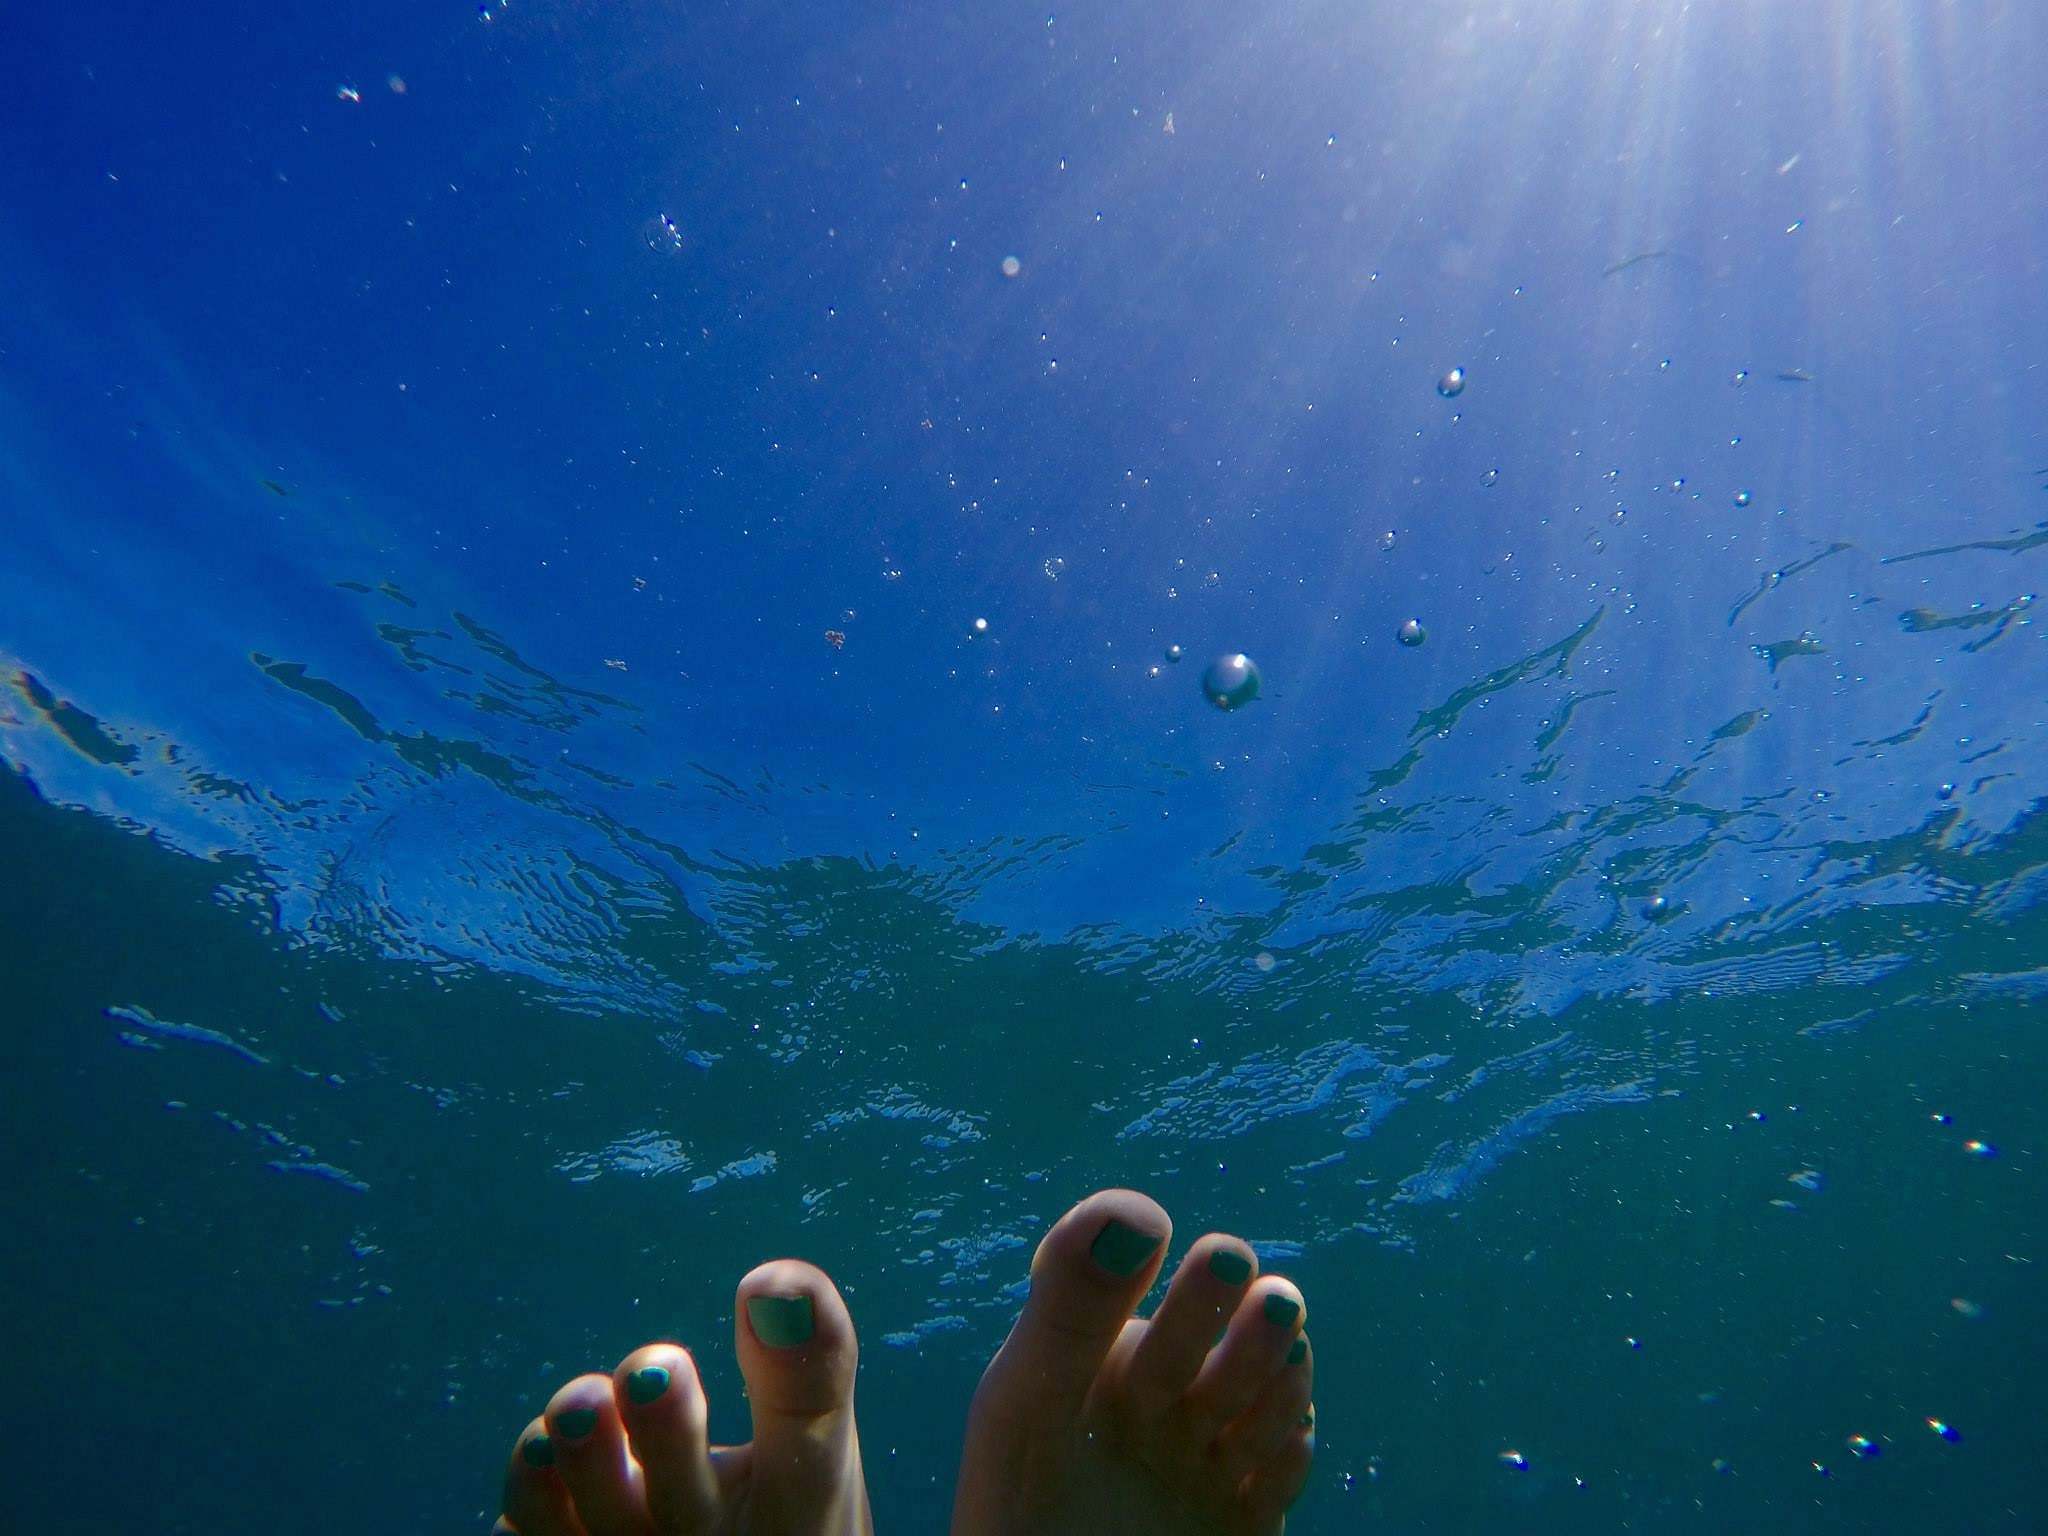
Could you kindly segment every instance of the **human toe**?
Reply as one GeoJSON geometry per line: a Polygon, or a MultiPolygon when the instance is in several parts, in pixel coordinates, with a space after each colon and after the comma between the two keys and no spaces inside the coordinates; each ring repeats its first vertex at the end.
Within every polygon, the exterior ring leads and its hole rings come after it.
{"type": "Polygon", "coordinates": [[[1282,1453],[1286,1446],[1303,1431],[1313,1434],[1312,1363],[1306,1335],[1297,1337],[1288,1352],[1286,1364],[1270,1378],[1249,1407],[1221,1430],[1209,1450],[1210,1459],[1225,1483],[1236,1489],[1255,1471],[1282,1453]]]}
{"type": "Polygon", "coordinates": [[[709,1455],[707,1399],[691,1354],[673,1343],[653,1343],[637,1349],[620,1361],[612,1376],[613,1395],[632,1456],[641,1468],[646,1508],[654,1529],[663,1533],[708,1531],[716,1521],[720,1493],[709,1455]]]}
{"type": "Polygon", "coordinates": [[[865,1529],[869,1520],[852,1407],[858,1352],[852,1319],[836,1287],[822,1270],[797,1260],[779,1260],[758,1267],[741,1280],[736,1300],[736,1347],[751,1402],[754,1425],[752,1485],[754,1499],[775,1508],[770,1524],[777,1529],[865,1529]]]}
{"type": "Polygon", "coordinates": [[[1307,1314],[1300,1290],[1282,1276],[1262,1276],[1248,1288],[1232,1316],[1221,1341],[1209,1353],[1183,1398],[1181,1409],[1193,1431],[1206,1442],[1253,1405],[1276,1375],[1287,1368],[1307,1314]]]}
{"type": "Polygon", "coordinates": [[[517,1437],[505,1474],[501,1518],[493,1528],[495,1536],[588,1536],[578,1519],[568,1490],[556,1470],[556,1450],[544,1420],[536,1417],[517,1437]]]}
{"type": "Polygon", "coordinates": [[[640,1469],[629,1451],[611,1377],[587,1372],[559,1388],[543,1414],[561,1482],[567,1488],[579,1520],[590,1536],[639,1536],[649,1527],[640,1469]]]}
{"type": "Polygon", "coordinates": [[[1221,1329],[1236,1312],[1257,1272],[1256,1254],[1241,1238],[1211,1233],[1197,1240],[1183,1258],[1164,1298],[1137,1339],[1121,1375],[1126,1410],[1142,1422],[1157,1419],[1182,1397],[1197,1377],[1221,1329]]]}

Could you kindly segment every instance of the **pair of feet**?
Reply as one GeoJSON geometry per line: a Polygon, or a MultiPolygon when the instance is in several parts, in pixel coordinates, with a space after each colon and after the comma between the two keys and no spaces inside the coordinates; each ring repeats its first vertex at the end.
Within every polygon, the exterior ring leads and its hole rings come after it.
{"type": "MultiPolygon", "coordinates": [[[[1163,1265],[1172,1225],[1158,1204],[1133,1191],[1108,1190],[1087,1198],[1056,1223],[1035,1252],[1028,1301],[973,1397],[954,1510],[952,1536],[1059,1536],[1087,1531],[1137,1536],[1275,1536],[1308,1475],[1313,1446],[1312,1369],[1300,1292],[1282,1277],[1258,1275],[1256,1256],[1242,1239],[1213,1233],[1193,1243],[1151,1319],[1132,1315],[1163,1265]]],[[[847,1308],[827,1275],[804,1262],[782,1259],[754,1269],[739,1284],[734,1332],[753,1414],[754,1440],[733,1448],[708,1445],[706,1397],[689,1352],[671,1343],[645,1344],[608,1375],[584,1374],[562,1387],[521,1435],[508,1465],[500,1536],[872,1536],[854,1417],[856,1338],[847,1308]]]]}

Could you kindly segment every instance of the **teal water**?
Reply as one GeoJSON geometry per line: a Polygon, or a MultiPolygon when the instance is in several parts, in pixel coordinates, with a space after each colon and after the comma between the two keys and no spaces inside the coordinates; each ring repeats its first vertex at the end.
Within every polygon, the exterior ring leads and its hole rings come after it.
{"type": "MultiPolygon", "coordinates": [[[[1702,944],[1681,991],[1583,1002],[1555,1021],[1490,1022],[1454,995],[1404,987],[1361,998],[1351,956],[1303,954],[1260,974],[1210,934],[1016,941],[961,914],[946,881],[841,859],[734,872],[727,897],[756,924],[708,1068],[648,1022],[564,1006],[542,986],[468,966],[397,966],[350,940],[294,945],[273,933],[275,894],[248,861],[190,859],[135,831],[43,805],[16,779],[4,798],[6,843],[44,878],[9,883],[4,927],[16,1018],[8,1224],[33,1263],[16,1273],[16,1452],[47,1471],[29,1505],[48,1528],[248,1529],[434,1525],[489,1513],[502,1441],[562,1378],[656,1334],[697,1342],[714,1392],[714,1434],[744,1438],[730,1355],[730,1280],[758,1254],[805,1253],[838,1275],[867,1332],[860,1399],[880,1528],[942,1529],[964,1398],[1015,1307],[1030,1243],[1067,1200],[1102,1182],[1133,1182],[1179,1212],[1183,1243],[1210,1224],[1245,1232],[1310,1294],[1319,1363],[1320,1460],[1298,1528],[1475,1529],[2029,1529],[2040,1509],[2038,1396],[2019,1367],[2043,1323],[2034,1170],[2043,1117],[2037,974],[2000,969],[2043,944],[2040,909],[2018,905],[2044,858],[2038,821],[1975,856],[1944,855],[1938,833],[1840,852],[1862,882],[1925,894],[1808,919],[1771,943],[1781,985],[1758,987],[1737,946],[1702,944]],[[97,1481],[109,1443],[138,1475],[97,1481]],[[1966,1155],[1965,1132],[1998,1137],[1998,1159],[1966,1155]],[[1852,1433],[1885,1446],[1869,1463],[1844,1449],[1852,1433]]],[[[655,967],[705,963],[681,914],[650,905],[624,920],[617,951],[655,967]]],[[[1528,892],[1494,904],[1502,925],[1540,921],[1528,892]]]]}
{"type": "Polygon", "coordinates": [[[2044,1530],[2040,1148],[2048,1109],[2048,667],[2037,599],[2048,549],[2047,143],[2037,106],[2048,11],[1816,3],[1095,10],[379,4],[285,4],[220,25],[93,4],[0,16],[23,70],[0,129],[0,1020],[12,1529],[226,1532],[486,1528],[509,1440],[563,1379],[664,1334],[699,1351],[720,1439],[747,1433],[730,1347],[732,1283],[764,1256],[807,1256],[837,1277],[863,1334],[860,1410],[878,1530],[943,1530],[967,1395],[1015,1312],[1038,1233],[1093,1187],[1144,1188],[1194,1236],[1236,1230],[1309,1295],[1319,1455],[1290,1532],[2044,1530]],[[1244,652],[1262,677],[1255,701],[1212,708],[1204,666],[1244,652]]]}

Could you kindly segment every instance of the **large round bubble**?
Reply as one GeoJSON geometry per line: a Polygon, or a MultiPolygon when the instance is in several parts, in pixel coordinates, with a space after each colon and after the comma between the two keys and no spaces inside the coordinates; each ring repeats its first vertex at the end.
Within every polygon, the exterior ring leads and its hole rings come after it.
{"type": "Polygon", "coordinates": [[[1262,682],[1259,670],[1249,657],[1240,652],[1217,656],[1205,670],[1202,681],[1203,691],[1212,704],[1227,711],[1242,707],[1257,697],[1262,682]]]}

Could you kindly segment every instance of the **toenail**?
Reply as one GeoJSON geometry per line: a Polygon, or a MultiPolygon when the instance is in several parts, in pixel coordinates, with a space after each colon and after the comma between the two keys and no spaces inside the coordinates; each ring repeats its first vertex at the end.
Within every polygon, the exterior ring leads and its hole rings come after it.
{"type": "Polygon", "coordinates": [[[1311,1427],[1314,1423],[1314,1413],[1311,1411],[1302,1413],[1298,1420],[1299,1427],[1311,1427]]]}
{"type": "Polygon", "coordinates": [[[522,1457],[531,1468],[541,1469],[552,1466],[556,1460],[552,1438],[547,1433],[537,1433],[528,1439],[521,1448],[522,1457]]]}
{"type": "Polygon", "coordinates": [[[1290,1365],[1300,1364],[1306,1358],[1308,1350],[1307,1341],[1303,1338],[1297,1337],[1291,1345],[1286,1357],[1286,1363],[1290,1365]]]}
{"type": "Polygon", "coordinates": [[[814,1313],[811,1299],[808,1295],[787,1296],[756,1296],[748,1299],[746,1305],[749,1321],[756,1338],[765,1345],[778,1348],[794,1346],[810,1339],[814,1330],[814,1313]]]}
{"type": "Polygon", "coordinates": [[[1301,1313],[1300,1304],[1287,1296],[1277,1293],[1269,1293],[1263,1300],[1263,1312],[1267,1321],[1277,1326],[1286,1327],[1292,1326],[1301,1313]]]}
{"type": "Polygon", "coordinates": [[[590,1435],[597,1425],[598,1413],[594,1408],[583,1407],[564,1410],[555,1416],[555,1430],[566,1440],[580,1440],[590,1435]]]}
{"type": "Polygon", "coordinates": [[[643,1405],[656,1401],[667,1391],[671,1378],[670,1373],[666,1368],[656,1365],[648,1365],[634,1370],[627,1376],[626,1385],[627,1395],[633,1403],[643,1405]]]}
{"type": "Polygon", "coordinates": [[[1236,1286],[1242,1285],[1249,1279],[1252,1267],[1250,1261],[1236,1251],[1225,1248],[1219,1248],[1211,1253],[1208,1262],[1208,1269],[1213,1276],[1227,1285],[1236,1286]]]}
{"type": "Polygon", "coordinates": [[[1128,1277],[1135,1273],[1157,1252],[1163,1241],[1162,1237],[1147,1234],[1119,1220],[1110,1219],[1091,1246],[1091,1255],[1097,1263],[1118,1277],[1128,1277]]]}

